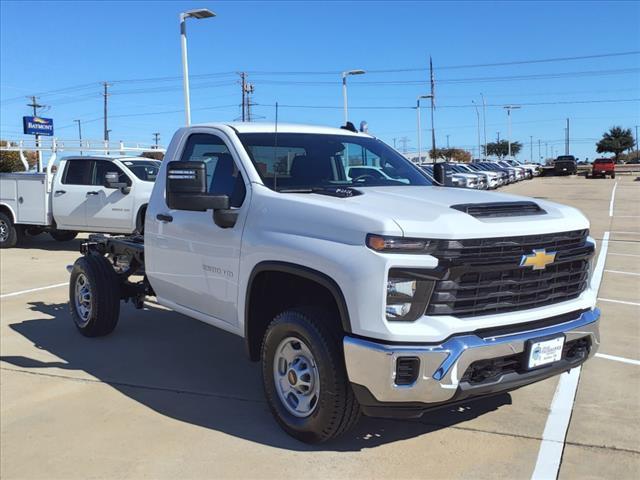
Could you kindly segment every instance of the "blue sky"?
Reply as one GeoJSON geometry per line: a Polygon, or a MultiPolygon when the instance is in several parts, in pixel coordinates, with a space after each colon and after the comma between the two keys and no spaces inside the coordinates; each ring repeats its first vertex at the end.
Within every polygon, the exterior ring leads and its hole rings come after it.
{"type": "MultiPolygon", "coordinates": [[[[83,138],[102,139],[102,81],[111,81],[110,114],[111,140],[152,143],[152,132],[161,132],[161,143],[168,143],[173,131],[184,123],[178,20],[178,12],[203,6],[218,13],[215,19],[189,20],[189,57],[191,70],[193,122],[229,121],[240,117],[240,88],[236,72],[248,71],[255,86],[254,113],[260,121],[273,121],[276,101],[280,103],[279,121],[337,125],[342,122],[340,71],[357,68],[370,70],[366,75],[349,79],[350,119],[357,124],[366,119],[372,132],[390,144],[408,136],[408,149],[417,148],[415,101],[418,94],[428,93],[428,56],[433,57],[437,86],[436,132],[438,146],[450,145],[470,149],[477,145],[477,117],[471,101],[479,102],[482,91],[488,103],[486,123],[488,140],[507,137],[506,104],[523,105],[513,113],[513,138],[526,144],[519,158],[528,160],[530,136],[534,139],[534,160],[538,157],[537,139],[541,139],[541,155],[563,153],[565,118],[571,118],[572,153],[581,158],[595,158],[595,140],[613,124],[632,128],[640,122],[640,54],[574,60],[465,68],[459,66],[599,55],[640,50],[640,2],[631,2],[323,2],[153,2],[34,2],[0,1],[0,137],[21,138],[21,117],[30,113],[23,96],[40,93],[40,102],[51,107],[40,115],[53,118],[59,139],[77,139],[76,118],[83,121],[83,138]],[[415,70],[384,73],[374,70],[415,70]]],[[[427,149],[430,125],[428,111],[423,109],[423,143],[427,149]]]]}

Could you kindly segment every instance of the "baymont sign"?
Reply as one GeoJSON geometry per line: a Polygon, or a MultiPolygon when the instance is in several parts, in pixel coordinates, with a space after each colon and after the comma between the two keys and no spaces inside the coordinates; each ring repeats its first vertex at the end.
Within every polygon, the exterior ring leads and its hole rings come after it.
{"type": "Polygon", "coordinates": [[[23,116],[23,132],[24,134],[53,136],[53,119],[40,117],[30,116],[23,116]]]}

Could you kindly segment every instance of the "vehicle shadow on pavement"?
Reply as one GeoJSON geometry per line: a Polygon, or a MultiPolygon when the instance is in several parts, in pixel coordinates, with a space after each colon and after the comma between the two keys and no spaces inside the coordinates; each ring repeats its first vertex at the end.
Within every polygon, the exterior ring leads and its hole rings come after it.
{"type": "Polygon", "coordinates": [[[68,241],[56,241],[48,233],[43,233],[37,236],[25,235],[23,239],[18,245],[12,248],[21,249],[52,251],[62,251],[79,252],[81,244],[88,240],[85,238],[78,238],[68,241]]]}
{"type": "Polygon", "coordinates": [[[309,446],[292,439],[279,428],[272,417],[263,395],[259,365],[247,360],[241,338],[147,302],[141,311],[123,303],[119,325],[110,336],[99,338],[84,338],[73,326],[66,303],[54,304],[31,302],[28,308],[39,313],[38,318],[8,325],[11,329],[30,341],[38,349],[58,357],[55,361],[44,361],[23,356],[1,356],[0,360],[17,368],[29,370],[33,373],[70,376],[80,381],[101,381],[159,414],[262,444],[297,451],[356,451],[422,435],[467,421],[511,403],[510,395],[504,394],[428,413],[417,420],[392,420],[363,417],[355,428],[339,439],[322,445],[309,446]]]}

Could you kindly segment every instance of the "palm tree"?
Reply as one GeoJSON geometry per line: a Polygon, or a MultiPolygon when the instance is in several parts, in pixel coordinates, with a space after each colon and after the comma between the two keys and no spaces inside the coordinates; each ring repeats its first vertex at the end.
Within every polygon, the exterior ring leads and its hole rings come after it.
{"type": "Polygon", "coordinates": [[[604,133],[601,140],[597,142],[597,153],[613,153],[616,162],[618,162],[619,155],[625,151],[634,147],[634,140],[631,129],[624,129],[618,126],[613,126],[609,131],[604,133]]]}

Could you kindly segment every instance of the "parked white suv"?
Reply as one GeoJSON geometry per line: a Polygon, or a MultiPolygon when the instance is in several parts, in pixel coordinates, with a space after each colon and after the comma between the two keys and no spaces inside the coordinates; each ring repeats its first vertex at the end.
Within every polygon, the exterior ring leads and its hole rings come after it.
{"type": "Polygon", "coordinates": [[[56,173],[19,172],[0,175],[0,249],[15,246],[25,233],[36,234],[48,231],[55,240],[66,241],[73,239],[80,232],[95,232],[129,234],[143,229],[146,208],[161,162],[141,157],[99,157],[77,156],[62,159],[56,173]]]}
{"type": "Polygon", "coordinates": [[[171,142],[150,199],[143,236],[112,238],[94,236],[82,246],[83,255],[70,269],[70,311],[77,327],[85,336],[107,335],[117,324],[121,299],[142,307],[145,296],[154,295],[161,305],[243,337],[250,359],[261,362],[265,395],[274,417],[289,434],[305,442],[322,442],[341,434],[356,422],[360,413],[377,416],[419,416],[426,410],[527,385],[576,367],[595,354],[599,344],[598,327],[600,313],[588,277],[594,246],[587,219],[575,209],[543,200],[474,190],[432,186],[423,171],[377,138],[350,130],[297,125],[237,123],[199,125],[178,130],[171,142]],[[350,179],[345,172],[353,165],[369,165],[384,175],[362,174],[350,179]]]}

